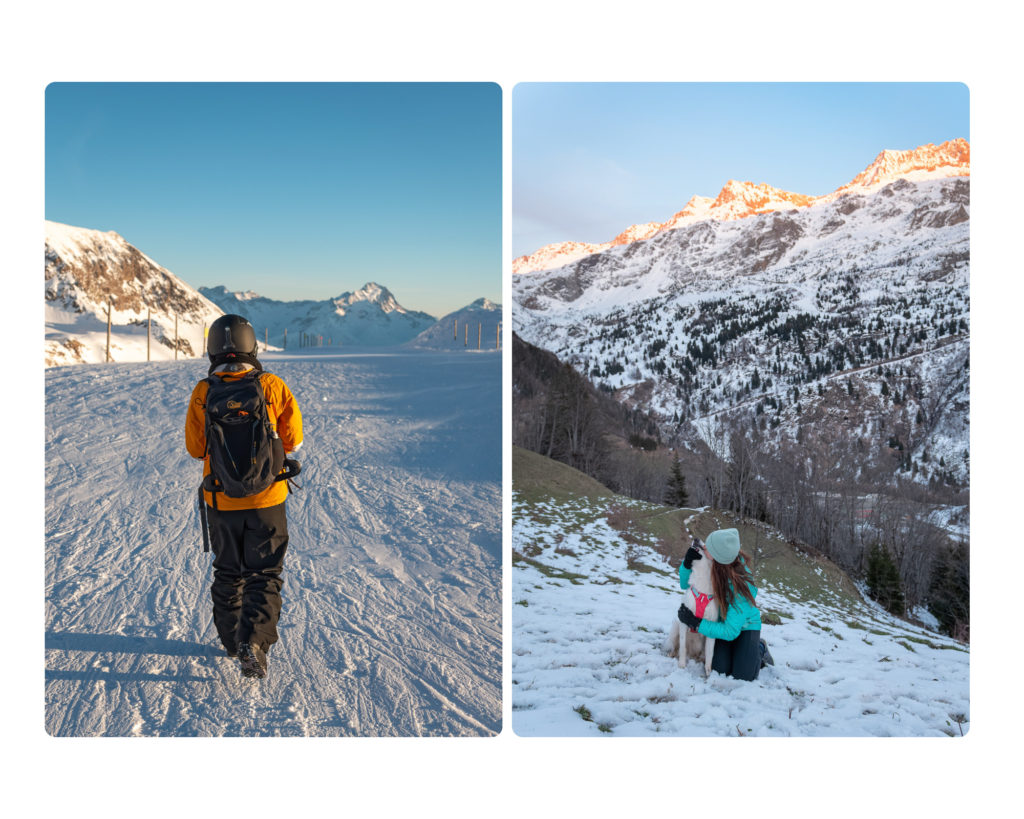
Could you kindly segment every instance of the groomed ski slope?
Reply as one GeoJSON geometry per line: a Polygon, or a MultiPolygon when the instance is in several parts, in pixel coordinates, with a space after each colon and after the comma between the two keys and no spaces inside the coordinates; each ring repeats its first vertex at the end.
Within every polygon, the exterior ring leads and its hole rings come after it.
{"type": "Polygon", "coordinates": [[[211,556],[202,551],[195,496],[202,467],[184,451],[184,417],[191,388],[207,371],[202,360],[51,368],[46,374],[46,578],[45,645],[46,731],[55,736],[296,736],[490,735],[500,730],[501,666],[501,363],[499,355],[402,351],[297,355],[266,354],[264,367],[285,379],[300,403],[305,425],[302,489],[288,499],[290,542],[285,565],[280,640],[269,652],[269,676],[260,683],[242,679],[236,662],[223,655],[212,624],[210,608],[211,556]]]}
{"type": "MultiPolygon", "coordinates": [[[[758,576],[758,608],[771,614],[761,631],[776,661],[753,682],[740,681],[714,672],[706,679],[703,666],[693,660],[682,670],[662,646],[682,598],[677,573],[652,547],[636,546],[637,571],[627,565],[624,541],[605,519],[608,504],[582,500],[525,503],[515,494],[513,510],[513,669],[512,728],[519,736],[959,736],[969,730],[969,653],[964,645],[891,616],[869,600],[852,601],[831,589],[824,571],[809,566],[813,585],[768,584],[758,576]]],[[[665,509],[618,497],[617,503],[635,506],[645,515],[664,513],[665,509]]]]}

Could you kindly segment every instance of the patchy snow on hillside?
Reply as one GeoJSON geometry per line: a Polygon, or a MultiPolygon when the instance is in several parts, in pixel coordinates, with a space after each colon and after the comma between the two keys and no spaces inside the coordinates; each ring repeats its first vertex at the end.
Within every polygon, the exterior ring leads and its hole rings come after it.
{"type": "Polygon", "coordinates": [[[605,521],[605,509],[587,501],[523,503],[515,496],[513,538],[513,730],[519,736],[959,736],[969,728],[969,653],[965,645],[887,614],[871,601],[861,601],[850,611],[828,587],[824,575],[817,593],[759,582],[758,607],[777,615],[781,624],[761,628],[776,664],[763,669],[755,682],[741,681],[712,672],[706,679],[703,666],[692,660],[684,670],[661,648],[682,598],[677,574],[653,548],[637,547],[640,569],[629,569],[621,536],[605,521]]]}
{"type": "Polygon", "coordinates": [[[495,734],[501,727],[501,359],[417,351],[367,350],[348,354],[267,354],[263,364],[287,382],[299,401],[305,428],[302,488],[287,500],[290,540],[285,566],[280,640],[269,652],[269,676],[259,683],[242,679],[237,662],[224,656],[210,618],[211,555],[203,552],[195,499],[202,467],[185,452],[183,429],[189,392],[207,368],[196,361],[86,365],[49,369],[46,374],[46,479],[45,728],[52,736],[435,736],[495,734]]]}

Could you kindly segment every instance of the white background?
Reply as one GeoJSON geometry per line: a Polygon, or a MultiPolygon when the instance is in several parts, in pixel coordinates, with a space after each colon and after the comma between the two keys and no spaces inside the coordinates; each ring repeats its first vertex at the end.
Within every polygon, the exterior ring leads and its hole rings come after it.
{"type": "MultiPolygon", "coordinates": [[[[20,4],[5,10],[2,37],[3,278],[7,464],[4,486],[6,572],[0,654],[2,662],[5,803],[31,815],[268,815],[532,815],[707,814],[714,816],[899,815],[909,810],[957,817],[1011,793],[1021,753],[1011,743],[1020,727],[1020,622],[1014,603],[1020,587],[1019,447],[1020,279],[1019,233],[1021,184],[1019,54],[1017,13],[991,3],[730,3],[707,9],[683,2],[381,3],[182,2],[159,4],[100,2],[20,4]],[[505,178],[509,179],[511,89],[519,81],[726,81],[753,80],[961,81],[971,88],[972,198],[973,550],[971,731],[964,740],[521,739],[506,730],[494,739],[182,739],[52,739],[43,731],[43,414],[41,259],[43,236],[44,89],[48,82],[77,80],[496,81],[504,90],[505,178]]],[[[509,553],[509,402],[505,394],[505,552],[509,553]]],[[[505,669],[510,668],[509,562],[505,559],[505,669]]],[[[505,248],[509,248],[510,189],[504,190],[505,248]]],[[[505,678],[505,725],[511,726],[509,686],[505,678]]],[[[503,302],[511,304],[507,259],[503,302]]]]}

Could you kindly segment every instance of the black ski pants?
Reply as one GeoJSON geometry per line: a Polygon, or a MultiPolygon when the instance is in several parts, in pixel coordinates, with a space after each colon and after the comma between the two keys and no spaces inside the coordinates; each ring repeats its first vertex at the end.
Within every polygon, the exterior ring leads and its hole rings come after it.
{"type": "Polygon", "coordinates": [[[757,678],[761,667],[762,653],[760,643],[760,630],[743,630],[733,641],[716,640],[712,662],[712,670],[742,680],[751,681],[757,678]]]}
{"type": "Polygon", "coordinates": [[[281,608],[282,570],[288,539],[285,503],[270,507],[246,510],[223,510],[207,509],[214,562],[214,580],[211,588],[214,624],[225,648],[233,653],[239,643],[248,642],[258,645],[265,651],[278,639],[277,624],[281,608]]]}

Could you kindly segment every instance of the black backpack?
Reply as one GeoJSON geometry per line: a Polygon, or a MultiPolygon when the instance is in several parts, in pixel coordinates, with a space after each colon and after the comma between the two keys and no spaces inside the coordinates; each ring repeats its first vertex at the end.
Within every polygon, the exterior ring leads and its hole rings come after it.
{"type": "Polygon", "coordinates": [[[269,488],[279,477],[285,465],[285,454],[282,442],[269,419],[262,379],[264,371],[252,370],[240,379],[226,380],[213,375],[205,379],[207,385],[205,432],[211,471],[204,482],[204,488],[212,493],[216,509],[216,492],[223,492],[227,497],[240,498],[257,494],[269,488]]]}
{"type": "Polygon", "coordinates": [[[246,497],[264,491],[276,481],[288,480],[290,488],[297,485],[290,480],[302,471],[299,462],[285,457],[283,443],[270,422],[261,378],[265,373],[261,370],[254,370],[237,380],[228,381],[212,376],[204,380],[208,383],[205,428],[207,450],[210,460],[210,473],[205,477],[198,490],[198,501],[204,551],[210,551],[209,529],[204,491],[211,492],[213,505],[216,510],[218,491],[232,498],[246,497]]]}

